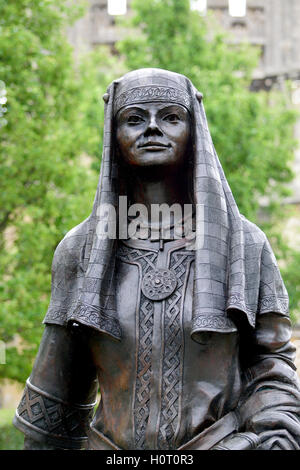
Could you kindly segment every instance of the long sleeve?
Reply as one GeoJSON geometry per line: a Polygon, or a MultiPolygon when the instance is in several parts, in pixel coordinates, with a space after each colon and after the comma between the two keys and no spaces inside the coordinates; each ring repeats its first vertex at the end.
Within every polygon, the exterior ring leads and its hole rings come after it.
{"type": "Polygon", "coordinates": [[[81,327],[64,327],[56,325],[46,325],[36,360],[31,374],[28,380],[14,419],[14,425],[25,434],[25,449],[52,449],[56,448],[69,449],[77,449],[86,448],[87,440],[87,430],[94,408],[97,390],[96,373],[89,352],[85,330],[81,327]]]}
{"type": "Polygon", "coordinates": [[[241,430],[253,432],[259,436],[261,443],[259,448],[267,450],[280,449],[300,449],[300,387],[294,363],[295,349],[290,341],[291,329],[289,318],[275,313],[265,313],[258,316],[255,330],[250,334],[248,329],[247,335],[242,336],[241,341],[242,358],[244,369],[244,387],[243,396],[238,411],[242,426],[241,430]]]}

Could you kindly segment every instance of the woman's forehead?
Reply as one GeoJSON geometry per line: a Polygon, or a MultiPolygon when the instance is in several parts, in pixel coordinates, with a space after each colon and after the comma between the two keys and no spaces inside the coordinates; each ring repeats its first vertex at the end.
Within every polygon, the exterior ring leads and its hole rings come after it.
{"type": "Polygon", "coordinates": [[[137,109],[138,110],[146,111],[155,110],[159,111],[164,109],[166,108],[170,108],[177,109],[184,112],[184,113],[188,113],[188,110],[183,106],[179,104],[172,102],[157,102],[153,101],[153,102],[142,103],[138,103],[132,104],[125,106],[119,110],[118,115],[125,113],[128,111],[137,109]]]}

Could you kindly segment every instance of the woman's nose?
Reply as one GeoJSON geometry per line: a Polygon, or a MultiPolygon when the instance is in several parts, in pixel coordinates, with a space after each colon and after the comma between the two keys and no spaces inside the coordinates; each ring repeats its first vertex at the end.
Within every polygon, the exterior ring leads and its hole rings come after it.
{"type": "Polygon", "coordinates": [[[162,136],[163,134],[159,126],[155,117],[156,116],[151,116],[149,120],[144,134],[145,136],[154,134],[162,136]]]}

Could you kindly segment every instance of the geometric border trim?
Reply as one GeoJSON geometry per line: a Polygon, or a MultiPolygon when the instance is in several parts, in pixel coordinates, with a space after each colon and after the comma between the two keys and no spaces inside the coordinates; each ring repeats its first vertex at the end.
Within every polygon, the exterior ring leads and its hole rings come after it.
{"type": "Polygon", "coordinates": [[[34,438],[38,435],[39,441],[44,440],[53,442],[60,447],[64,446],[67,448],[82,448],[84,443],[87,439],[87,429],[92,419],[93,411],[95,403],[83,405],[69,404],[57,398],[33,385],[27,380],[23,396],[16,412],[14,423],[22,432],[34,438]]]}

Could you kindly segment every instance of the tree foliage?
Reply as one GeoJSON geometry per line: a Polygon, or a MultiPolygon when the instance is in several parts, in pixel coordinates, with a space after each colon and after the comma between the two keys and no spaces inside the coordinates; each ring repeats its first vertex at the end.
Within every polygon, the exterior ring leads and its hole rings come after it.
{"type": "MultiPolygon", "coordinates": [[[[158,67],[181,73],[189,77],[197,88],[204,94],[204,103],[213,140],[229,183],[241,212],[252,221],[258,223],[266,232],[270,239],[278,257],[295,258],[296,254],[289,249],[278,232],[277,221],[283,219],[282,198],[289,193],[286,185],[294,177],[291,169],[296,143],[293,134],[294,124],[297,116],[290,104],[288,86],[285,91],[255,92],[250,91],[253,72],[258,63],[259,51],[248,43],[235,44],[232,38],[222,30],[212,15],[205,17],[190,9],[190,0],[151,0],[144,2],[135,0],[131,3],[134,13],[129,26],[138,28],[139,34],[131,34],[118,44],[118,49],[124,57],[127,67],[132,70],[143,67],[158,67]]],[[[300,296],[295,290],[293,282],[297,281],[291,274],[295,268],[294,264],[285,269],[285,279],[288,289],[293,296],[292,305],[294,309],[299,306],[300,296]]]]}
{"type": "Polygon", "coordinates": [[[7,100],[0,130],[0,246],[0,339],[6,343],[6,365],[0,365],[0,376],[24,381],[30,372],[42,331],[41,322],[48,306],[51,282],[51,263],[55,247],[68,230],[81,221],[90,213],[98,177],[99,163],[100,134],[98,128],[101,116],[100,100],[110,78],[108,71],[112,61],[105,51],[101,50],[85,57],[80,64],[75,63],[72,49],[67,40],[66,27],[84,11],[66,0],[20,0],[16,2],[0,2],[0,79],[5,83],[7,100]],[[97,172],[92,170],[87,155],[92,155],[97,162],[97,172]]]}

